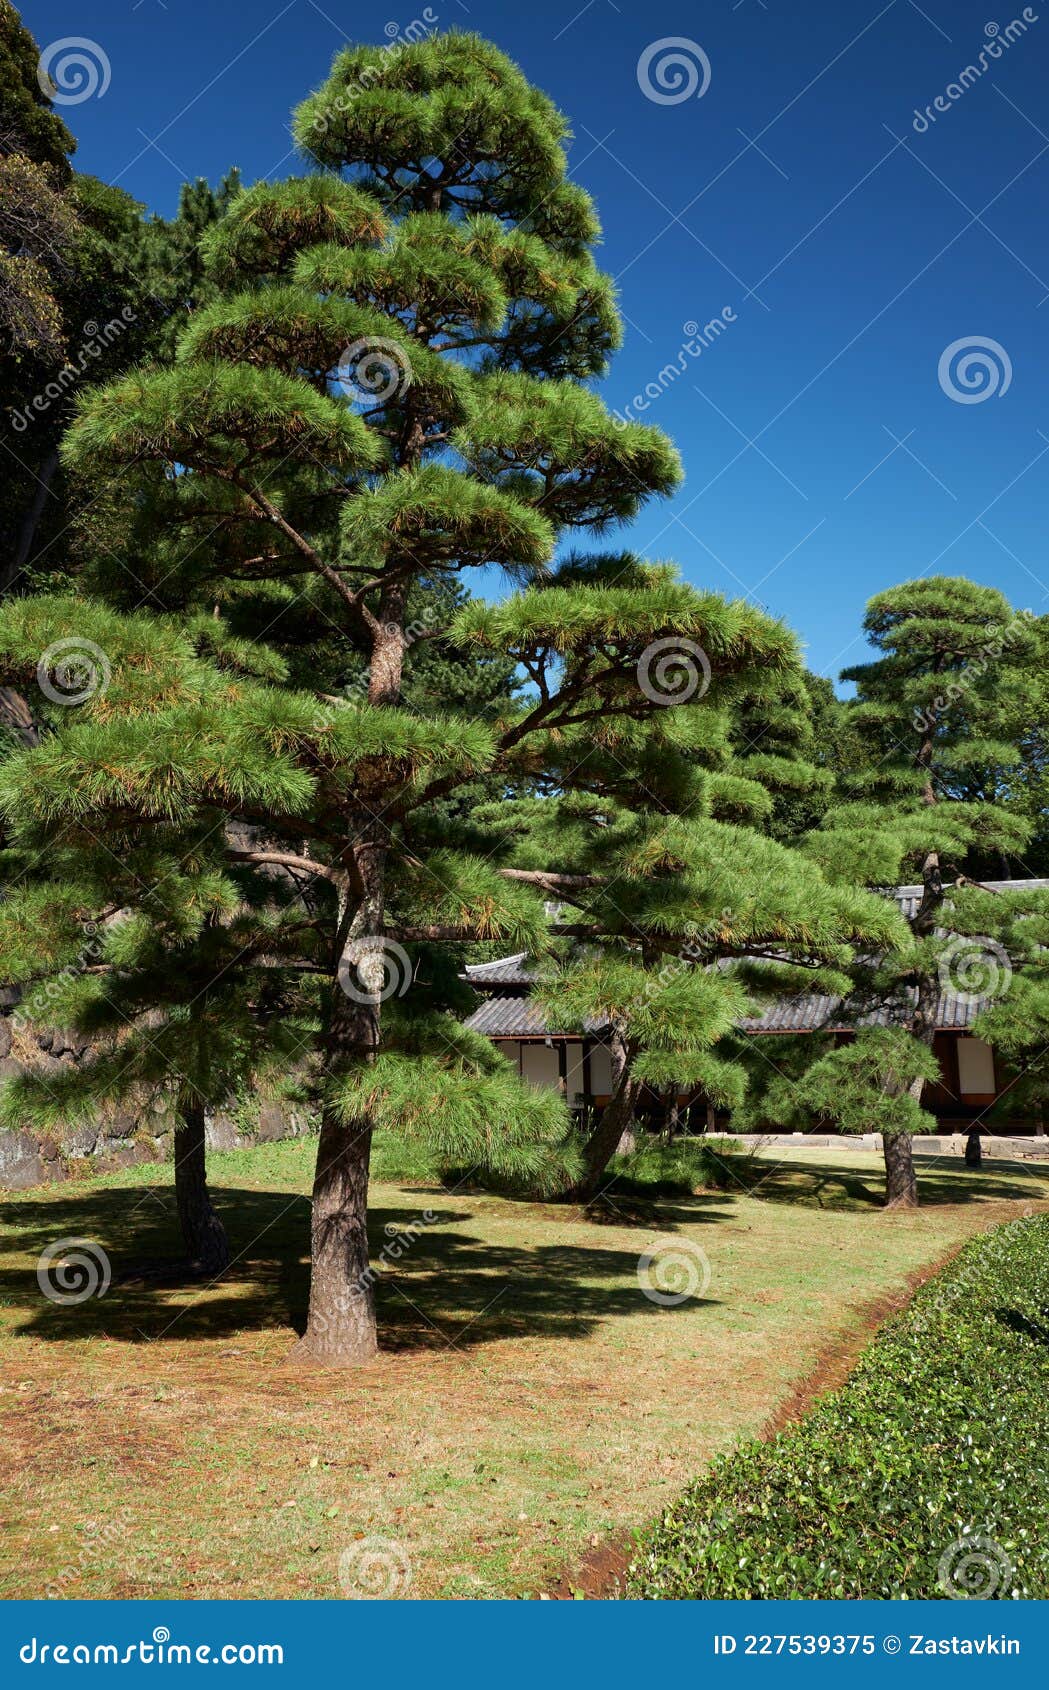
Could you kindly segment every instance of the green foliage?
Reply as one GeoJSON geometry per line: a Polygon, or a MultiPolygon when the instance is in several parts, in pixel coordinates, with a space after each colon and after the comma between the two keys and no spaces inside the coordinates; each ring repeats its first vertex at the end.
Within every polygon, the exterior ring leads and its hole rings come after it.
{"type": "Polygon", "coordinates": [[[630,1571],[628,1596],[682,1599],[940,1599],[957,1594],[1043,1600],[1049,1593],[1049,1575],[1039,1525],[1049,1505],[1049,1478],[1030,1452],[1040,1446],[1048,1375],[1045,1313],[1049,1298],[1049,1220],[1039,1217],[1013,1223],[969,1244],[945,1272],[921,1288],[911,1305],[874,1339],[846,1385],[818,1403],[804,1421],[766,1443],[748,1442],[722,1458],[671,1507],[643,1543],[630,1571]]]}
{"type": "Polygon", "coordinates": [[[819,1057],[794,1087],[791,1103],[792,1119],[807,1121],[831,1120],[838,1131],[859,1134],[878,1133],[889,1134],[934,1131],[937,1122],[907,1089],[920,1077],[930,1084],[939,1080],[939,1065],[932,1051],[901,1027],[861,1028],[851,1041],[819,1057]]]}
{"type": "Polygon", "coordinates": [[[667,1144],[647,1134],[642,1134],[632,1152],[614,1155],[608,1167],[608,1181],[604,1189],[614,1198],[617,1194],[642,1197],[685,1196],[709,1189],[724,1190],[731,1184],[730,1159],[739,1149],[735,1141],[728,1139],[677,1137],[667,1144]]]}
{"type": "Polygon", "coordinates": [[[564,1105],[555,1092],[523,1085],[506,1059],[464,1060],[462,1054],[416,1055],[390,1051],[382,1053],[370,1067],[354,1069],[334,1086],[330,1097],[349,1127],[366,1118],[379,1129],[408,1139],[421,1138],[441,1164],[477,1168],[515,1182],[526,1182],[532,1191],[556,1190],[574,1173],[576,1162],[564,1105]]]}

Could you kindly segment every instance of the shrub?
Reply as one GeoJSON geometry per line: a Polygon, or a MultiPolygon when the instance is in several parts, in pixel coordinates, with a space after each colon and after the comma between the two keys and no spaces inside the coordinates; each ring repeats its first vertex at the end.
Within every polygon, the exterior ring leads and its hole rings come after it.
{"type": "Polygon", "coordinates": [[[687,1195],[703,1188],[723,1189],[730,1183],[726,1158],[739,1150],[738,1142],[730,1139],[713,1139],[694,1137],[678,1137],[668,1143],[641,1134],[632,1153],[613,1156],[604,1183],[607,1189],[640,1195],[657,1196],[687,1195]]]}
{"type": "Polygon", "coordinates": [[[630,1571],[627,1595],[648,1598],[932,1598],[952,1596],[1049,1597],[1049,1548],[1044,1543],[1044,1522],[1049,1516],[1049,1471],[1043,1458],[1049,1370],[1049,1217],[1013,1222],[970,1244],[872,1341],[846,1385],[820,1401],[803,1422],[766,1442],[750,1441],[724,1456],[682,1496],[644,1540],[630,1571]]]}

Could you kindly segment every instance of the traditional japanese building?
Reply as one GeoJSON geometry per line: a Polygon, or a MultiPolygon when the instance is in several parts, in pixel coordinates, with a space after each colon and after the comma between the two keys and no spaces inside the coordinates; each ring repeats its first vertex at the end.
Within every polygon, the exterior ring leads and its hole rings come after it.
{"type": "MultiPolygon", "coordinates": [[[[597,1025],[573,1033],[549,1024],[540,1006],[530,997],[534,974],[523,953],[493,962],[466,966],[465,978],[484,999],[465,1024],[490,1038],[532,1084],[560,1089],[572,1107],[602,1108],[611,1091],[611,1063],[605,1028],[597,1025]]],[[[934,1050],[940,1065],[940,1083],[927,1088],[923,1100],[943,1132],[964,1132],[983,1118],[1008,1088],[1011,1078],[990,1044],[972,1032],[975,1021],[990,1000],[944,989],[937,1004],[934,1050]]],[[[829,1033],[844,1041],[854,1036],[856,1023],[845,1016],[843,999],[807,994],[773,1002],[761,1014],[742,1021],[739,1031],[754,1038],[772,1040],[818,1031],[829,1033]]],[[[693,1127],[732,1127],[729,1117],[709,1109],[701,1094],[690,1093],[674,1099],[646,1100],[652,1113],[665,1113],[668,1104],[685,1115],[693,1127]]],[[[905,916],[914,916],[923,889],[917,885],[899,887],[894,894],[905,916]]],[[[986,881],[989,890],[1005,890],[1014,885],[1048,887],[1049,881],[986,881]]],[[[861,1018],[860,1025],[889,1024],[891,1012],[882,1009],[861,1018]]],[[[1040,1122],[1011,1120],[1009,1131],[1041,1131],[1040,1122]]]]}

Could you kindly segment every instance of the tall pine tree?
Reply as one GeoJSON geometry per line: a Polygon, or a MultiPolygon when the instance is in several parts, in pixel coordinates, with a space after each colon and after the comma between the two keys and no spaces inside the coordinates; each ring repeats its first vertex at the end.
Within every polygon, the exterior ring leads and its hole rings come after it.
{"type": "Polygon", "coordinates": [[[857,691],[845,717],[866,757],[841,778],[839,796],[807,843],[831,877],[888,891],[901,880],[921,883],[909,923],[912,941],[906,951],[865,960],[854,968],[848,1011],[857,1024],[856,1043],[821,1057],[806,1086],[812,1110],[838,1115],[847,1130],[882,1130],[887,1174],[887,1203],[895,1208],[918,1202],[911,1143],[915,1130],[931,1130],[935,1121],[921,1106],[926,1087],[938,1075],[932,1056],[938,1000],[944,991],[994,998],[1008,990],[1013,971],[1009,948],[1024,913],[1037,916],[1046,904],[1041,891],[992,897],[973,884],[972,866],[994,861],[1021,862],[1034,819],[998,800],[1009,790],[1022,759],[1019,725],[1040,715],[1039,640],[1028,615],[1014,611],[1002,594],[961,577],[928,577],[890,589],[869,601],[864,626],[878,656],[844,672],[857,691]],[[865,1028],[875,1014],[885,1026],[865,1028]]]}

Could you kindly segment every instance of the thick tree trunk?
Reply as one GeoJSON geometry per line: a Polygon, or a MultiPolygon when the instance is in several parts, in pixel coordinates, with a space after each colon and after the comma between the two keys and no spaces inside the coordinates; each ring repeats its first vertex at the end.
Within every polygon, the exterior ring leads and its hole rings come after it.
{"type": "Polygon", "coordinates": [[[367,1365],[377,1354],[377,1334],[372,1270],[369,1265],[367,1222],[371,1124],[365,1120],[345,1124],[328,1109],[323,1112],[313,1193],[311,1230],[312,1264],[307,1329],[297,1350],[297,1358],[320,1366],[338,1368],[367,1365]]]}
{"type": "Polygon", "coordinates": [[[641,1086],[629,1074],[629,1064],[633,1053],[618,1035],[611,1041],[611,1055],[613,1088],[611,1097],[583,1150],[583,1166],[580,1178],[566,1195],[575,1201],[586,1202],[595,1196],[608,1164],[626,1135],[632,1136],[634,1113],[641,1086]]]}
{"type": "Polygon", "coordinates": [[[911,1135],[906,1132],[883,1134],[883,1149],[886,1171],[886,1209],[913,1208],[918,1206],[918,1195],[913,1161],[911,1135]]]}
{"type": "Polygon", "coordinates": [[[206,1177],[205,1122],[203,1105],[194,1100],[181,1102],[174,1138],[176,1205],[184,1243],[190,1260],[200,1271],[210,1276],[218,1275],[229,1266],[229,1247],[225,1230],[212,1205],[206,1177]]]}
{"type": "MultiPolygon", "coordinates": [[[[328,1021],[323,1041],[323,1082],[325,1095],[313,1191],[311,1229],[312,1264],[307,1328],[294,1353],[299,1362],[333,1368],[361,1367],[373,1360],[378,1350],[373,1275],[369,1265],[367,1230],[371,1121],[362,1115],[346,1120],[336,1102],[339,1080],[373,1061],[379,1048],[381,1005],[385,992],[385,877],[390,835],[368,804],[368,775],[362,770],[363,813],[349,817],[348,841],[341,856],[354,892],[342,899],[339,913],[336,980],[332,981],[328,1021]]],[[[407,639],[404,630],[406,582],[386,583],[373,624],[368,697],[371,706],[398,704],[407,639]]],[[[399,456],[408,467],[421,455],[423,431],[410,412],[399,456]]],[[[377,781],[378,793],[385,789],[385,773],[377,781]]]]}
{"type": "MultiPolygon", "coordinates": [[[[910,1133],[884,1133],[883,1143],[886,1172],[886,1209],[917,1207],[919,1202],[910,1133]]],[[[937,852],[929,851],[922,865],[922,896],[911,924],[913,933],[920,939],[929,937],[935,930],[938,912],[943,902],[943,891],[940,858],[937,852]]],[[[910,1033],[931,1049],[934,1042],[939,985],[936,978],[923,974],[918,979],[918,1000],[910,1025],[910,1033]]],[[[926,1083],[923,1076],[917,1076],[906,1089],[916,1103],[920,1104],[926,1083]]],[[[926,742],[919,756],[918,765],[927,769],[931,755],[931,742],[926,742]]],[[[931,779],[927,779],[923,802],[932,807],[936,801],[931,779]]]]}
{"type": "Polygon", "coordinates": [[[324,1104],[314,1183],[311,1229],[312,1266],[307,1327],[296,1353],[298,1360],[327,1367],[354,1367],[368,1364],[377,1353],[374,1278],[369,1266],[367,1231],[369,1169],[372,1123],[365,1117],[344,1119],[335,1097],[340,1079],[374,1060],[378,1048],[385,959],[382,943],[386,849],[380,833],[364,827],[351,851],[358,904],[347,926],[343,911],[344,940],[341,947],[337,982],[333,982],[323,1053],[324,1104]]]}

